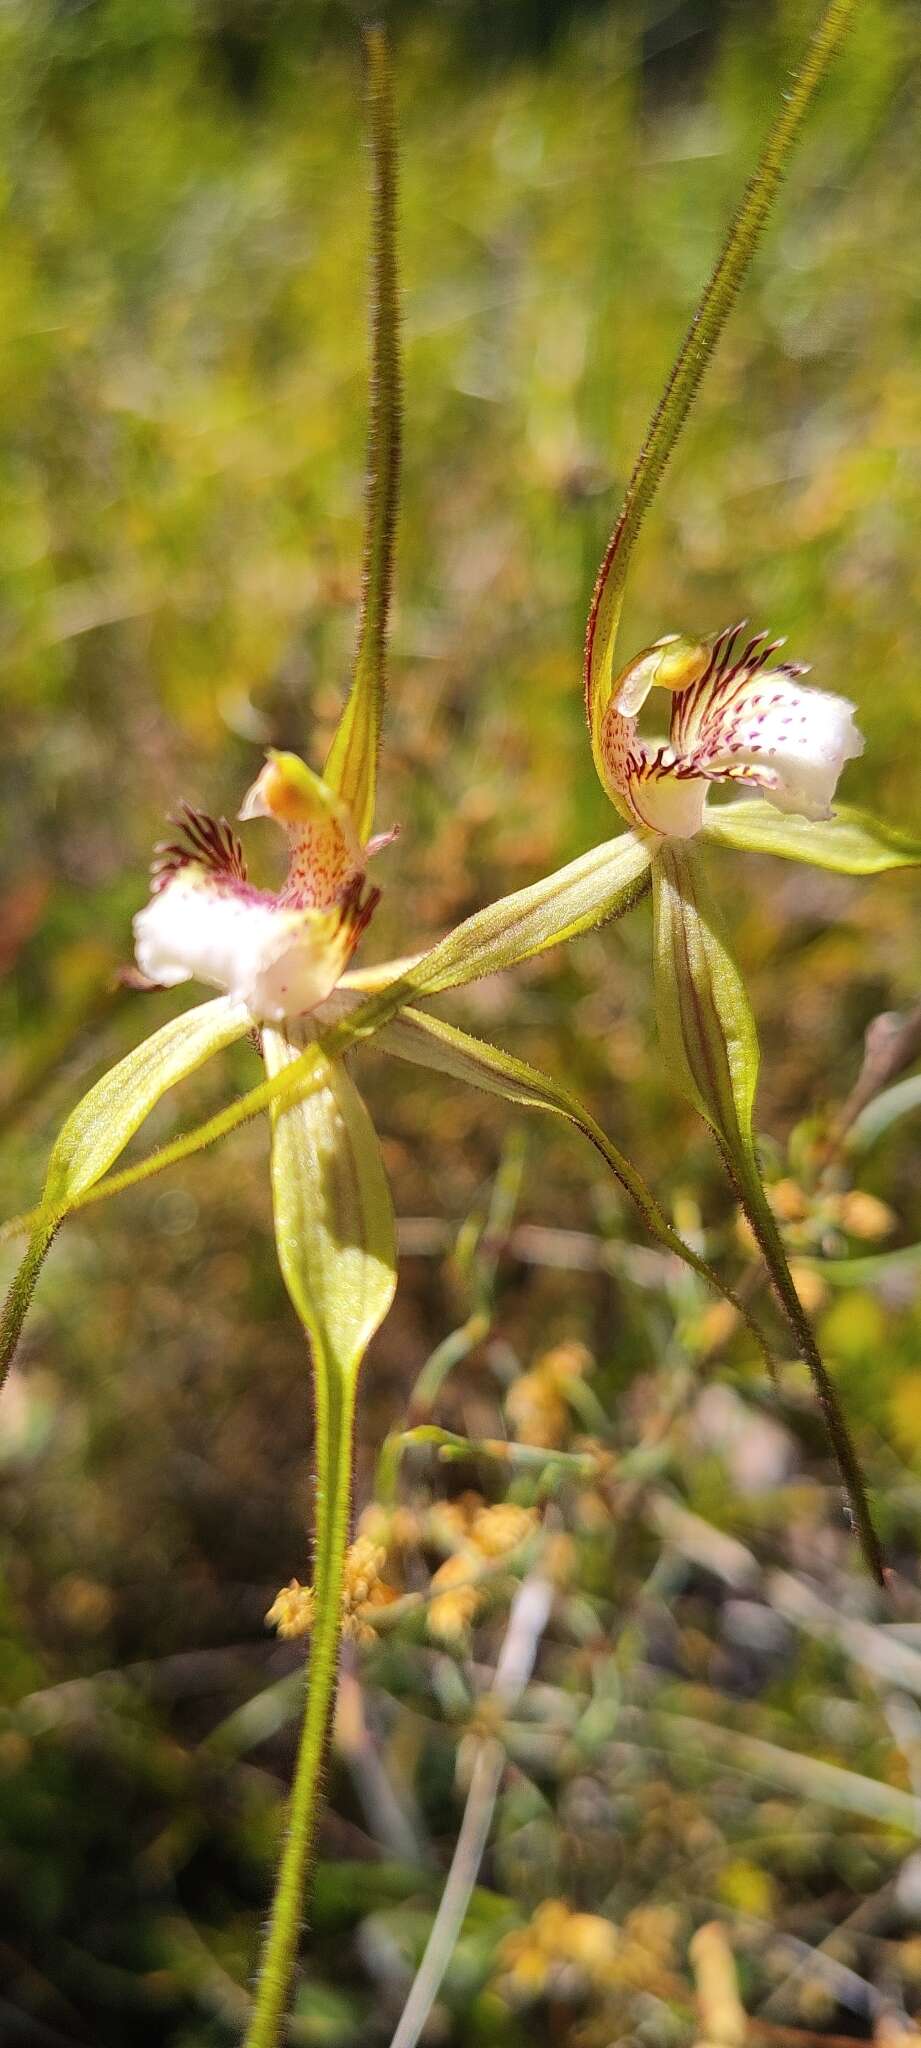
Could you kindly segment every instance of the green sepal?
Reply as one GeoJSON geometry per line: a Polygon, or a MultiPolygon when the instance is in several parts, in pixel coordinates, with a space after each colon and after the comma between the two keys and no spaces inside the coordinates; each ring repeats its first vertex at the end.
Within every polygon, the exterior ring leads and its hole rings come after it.
{"type": "Polygon", "coordinates": [[[709,841],[738,850],[769,853],[847,875],[868,875],[921,864],[921,844],[856,807],[840,806],[829,820],[810,820],[780,811],[763,800],[744,800],[706,809],[704,831],[709,841]]]}
{"type": "Polygon", "coordinates": [[[885,1566],[870,1512],[861,1471],[835,1391],[796,1291],[778,1227],[765,1195],[754,1139],[753,1112],[760,1057],[756,1027],[746,990],[721,919],[707,889],[701,854],[694,841],[664,841],[653,863],[655,993],[659,1031],[665,1066],[714,1133],[732,1181],[758,1243],[799,1354],[809,1368],[844,1487],[849,1510],[867,1565],[879,1583],[885,1584],[885,1566]]]}
{"type": "Polygon", "coordinates": [[[370,429],[362,589],[357,650],[351,690],[325,765],[324,780],[348,802],[359,838],[365,843],[371,834],[375,807],[377,760],[386,691],[386,645],[393,572],[400,461],[400,370],[396,235],[396,157],[390,64],[386,34],[377,26],[366,31],[369,130],[373,172],[373,234],[371,332],[372,419],[370,429]]]}
{"type": "Polygon", "coordinates": [[[222,997],[187,1012],[165,1024],[101,1077],[66,1119],[52,1150],[40,1205],[28,1220],[31,1241],[8,1295],[0,1322],[0,1386],[12,1359],[44,1259],[61,1222],[104,1175],[163,1095],[220,1050],[244,1035],[252,1026],[244,1005],[222,997]]]}
{"type": "Polygon", "coordinates": [[[648,891],[650,880],[650,845],[647,835],[625,831],[539,881],[513,893],[471,916],[415,962],[400,978],[406,1001],[451,990],[486,975],[509,968],[627,913],[648,891]]]}
{"type": "Polygon", "coordinates": [[[690,1102],[737,1158],[743,1157],[757,1171],[753,1132],[753,1109],[761,1058],[754,1017],[723,923],[706,891],[701,865],[689,842],[664,841],[653,863],[654,965],[657,1024],[666,1067],[690,1102]]]}
{"type": "MultiPolygon", "coordinates": [[[[390,1308],[396,1284],[395,1234],[392,1205],[376,1133],[363,1101],[341,1061],[323,1061],[316,1090],[290,1107],[272,1104],[272,1188],[279,1263],[294,1306],[309,1335],[315,1354],[344,1374],[355,1373],[370,1340],[390,1308]]],[[[281,1073],[301,1056],[303,1048],[276,1029],[263,1030],[263,1049],[270,1078],[281,1073]]]]}
{"type": "Polygon", "coordinates": [[[647,1183],[577,1098],[550,1077],[499,1048],[428,1015],[409,1009],[382,1030],[379,1042],[383,1050],[411,1062],[428,1067],[522,1107],[540,1109],[565,1119],[589,1140],[638,1209],[647,1229],[670,1254],[677,1257],[731,1303],[747,1326],[770,1369],[773,1363],[768,1344],[755,1320],[711,1266],[684,1241],[667,1220],[647,1183]]]}

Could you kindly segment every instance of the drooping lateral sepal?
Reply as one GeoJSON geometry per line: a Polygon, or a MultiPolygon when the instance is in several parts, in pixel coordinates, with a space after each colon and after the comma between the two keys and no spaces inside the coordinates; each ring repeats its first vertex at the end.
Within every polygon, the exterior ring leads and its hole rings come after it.
{"type": "MultiPolygon", "coordinates": [[[[392,1205],[376,1134],[364,1104],[341,1060],[324,1061],[322,1086],[288,1108],[272,1104],[272,1181],[277,1247],[283,1275],[297,1312],[310,1336],[315,1355],[334,1362],[340,1371],[354,1371],[392,1302],[396,1281],[395,1235],[392,1205]]],[[[262,1035],[268,1075],[275,1076],[298,1059],[306,1047],[269,1028],[262,1035]]]]}
{"type": "Polygon", "coordinates": [[[732,1181],[759,1246],[798,1351],[809,1369],[841,1475],[850,1514],[869,1568],[879,1583],[885,1583],[885,1568],[857,1457],[833,1386],[795,1288],[782,1240],[764,1191],[754,1138],[753,1113],[760,1058],[756,1026],[747,993],[721,918],[710,897],[700,855],[691,845],[665,841],[653,862],[655,1000],[665,1066],[714,1133],[732,1181]]]}
{"type": "Polygon", "coordinates": [[[0,1322],[0,1384],[12,1358],[44,1259],[59,1225],[78,1198],[102,1178],[163,1095],[222,1048],[245,1035],[251,1025],[247,1009],[225,997],[196,1008],[165,1024],[102,1076],[66,1119],[52,1150],[40,1207],[32,1220],[29,1246],[9,1293],[0,1322]]]}

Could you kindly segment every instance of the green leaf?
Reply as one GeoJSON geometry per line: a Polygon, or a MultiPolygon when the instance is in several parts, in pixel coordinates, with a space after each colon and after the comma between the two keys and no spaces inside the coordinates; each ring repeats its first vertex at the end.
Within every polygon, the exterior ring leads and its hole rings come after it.
{"type": "MultiPolygon", "coordinates": [[[[341,1061],[323,1061],[321,1086],[290,1108],[273,1105],[272,1176],[276,1236],[281,1267],[291,1298],[317,1353],[343,1373],[354,1373],[370,1340],[390,1308],[396,1284],[395,1238],[392,1205],[375,1130],[361,1097],[341,1061]]],[[[269,1076],[276,1076],[298,1059],[302,1050],[277,1030],[265,1030],[262,1038],[269,1076]]]]}
{"type": "Polygon", "coordinates": [[[42,1265],[60,1222],[104,1175],[164,1093],[225,1046],[244,1035],[251,1027],[250,1016],[243,1005],[224,996],[176,1017],[153,1034],[102,1077],[69,1115],[52,1149],[41,1205],[29,1220],[31,1231],[30,1245],[12,1285],[0,1322],[0,1385],[9,1367],[42,1265]]]}
{"type": "MultiPolygon", "coordinates": [[[[343,1578],[351,1502],[354,1411],[358,1372],[367,1344],[389,1310],[396,1284],[395,1234],[392,1207],[376,1135],[364,1105],[342,1063],[320,1060],[318,1090],[292,1107],[273,1105],[272,1179],[276,1235],[281,1268],[296,1310],[310,1338],[315,1402],[316,1509],[314,1583],[316,1606],[303,1725],[283,1851],[245,2048],[275,2048],[290,1995],[312,1861],[326,1747],[338,1666],[343,1578]]],[[[265,1029],[263,1039],[267,1069],[274,1078],[299,1059],[299,1049],[281,1032],[265,1029]]]]}
{"type": "Polygon", "coordinates": [[[754,1016],[724,926],[707,890],[700,852],[693,841],[664,841],[653,865],[655,987],[659,1033],[666,1068],[714,1132],[732,1181],[753,1230],[798,1351],[809,1368],[865,1559],[877,1582],[885,1584],[885,1568],[856,1455],[840,1406],[791,1276],[782,1240],[763,1188],[753,1132],[753,1109],[760,1057],[754,1016]]]}
{"type": "Polygon", "coordinates": [[[865,875],[921,864],[921,844],[857,808],[840,806],[831,819],[814,821],[783,813],[767,802],[745,800],[711,808],[705,812],[705,833],[710,841],[739,850],[769,853],[844,874],[865,875]]]}
{"type": "Polygon", "coordinates": [[[770,1366],[770,1351],[756,1322],[706,1261],[693,1251],[667,1221],[647,1183],[574,1095],[538,1070],[498,1048],[428,1015],[408,1009],[399,1019],[384,1028],[379,1039],[382,1048],[393,1055],[436,1070],[520,1106],[548,1111],[565,1119],[588,1138],[638,1208],[649,1231],[671,1253],[682,1260],[730,1302],[743,1319],[770,1366]]]}
{"type": "MultiPolygon", "coordinates": [[[[352,1045],[371,1037],[407,1004],[512,966],[625,913],[650,887],[650,853],[643,836],[627,832],[595,849],[550,876],[474,914],[422,956],[354,979],[377,980],[389,971],[394,977],[324,1031],[317,1041],[236,1102],[134,1166],[117,1173],[76,1199],[75,1207],[105,1199],[185,1159],[272,1105],[304,1098],[322,1084],[322,1059],[338,1059],[352,1045]]],[[[329,1008],[358,992],[345,976],[329,1008]]],[[[16,1223],[31,1226],[40,1211],[16,1223]]]]}
{"type": "Polygon", "coordinates": [[[359,838],[366,842],[372,830],[375,806],[377,761],[386,690],[386,643],[393,574],[400,463],[400,396],[399,323],[396,248],[396,157],[389,55],[385,33],[377,26],[366,31],[369,129],[373,172],[373,246],[371,340],[372,419],[370,431],[362,591],[357,652],[351,690],[325,765],[324,780],[350,804],[359,838]]]}
{"type": "Polygon", "coordinates": [[[615,678],[614,655],[629,560],[643,521],[683,427],[772,208],[805,115],[855,13],[858,0],[829,0],[802,60],[783,99],[760,160],[731,223],[722,251],[700,298],[661,397],[652,416],[597,577],[588,620],[584,659],[586,707],[594,756],[601,780],[600,729],[615,678]]]}

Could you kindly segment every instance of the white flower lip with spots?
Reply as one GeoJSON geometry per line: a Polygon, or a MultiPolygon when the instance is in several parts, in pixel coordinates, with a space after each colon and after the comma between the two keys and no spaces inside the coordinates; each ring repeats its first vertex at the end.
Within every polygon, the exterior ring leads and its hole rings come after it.
{"type": "Polygon", "coordinates": [[[620,676],[600,730],[607,791],[625,819],[665,837],[689,839],[702,830],[708,785],[719,782],[754,785],[775,808],[816,820],[832,817],[831,803],[844,763],[860,754],[864,745],[847,699],[803,685],[804,667],[791,663],[769,666],[782,643],[757,633],[737,652],[744,627],[738,625],[701,644],[670,634],[636,659],[620,676]],[[667,742],[647,741],[637,734],[637,715],[654,686],[672,691],[672,708],[667,742]]]}
{"type": "Polygon", "coordinates": [[[285,830],[289,844],[289,870],[278,893],[257,888],[249,881],[240,843],[228,825],[184,806],[176,840],[156,849],[150,902],[134,919],[137,963],[144,977],[164,987],[196,978],[245,1003],[255,1024],[281,1023],[310,1015],[327,998],[344,972],[380,895],[378,890],[365,891],[366,859],[393,835],[361,845],[347,804],[295,755],[272,752],[241,807],[241,819],[269,816],[285,830]]]}

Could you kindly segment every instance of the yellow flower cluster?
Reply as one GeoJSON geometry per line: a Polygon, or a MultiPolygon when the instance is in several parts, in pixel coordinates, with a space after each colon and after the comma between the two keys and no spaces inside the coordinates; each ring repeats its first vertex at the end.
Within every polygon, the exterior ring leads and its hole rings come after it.
{"type": "Polygon", "coordinates": [[[265,1616],[266,1625],[275,1628],[280,1638],[288,1640],[311,1631],[315,1617],[315,1593],[312,1587],[302,1585],[296,1578],[292,1578],[286,1587],[281,1588],[265,1616]]]}
{"type": "MultiPolygon", "coordinates": [[[[490,1566],[518,1549],[537,1528],[537,1510],[507,1502],[489,1505],[472,1489],[452,1501],[435,1502],[425,1508],[388,1507],[373,1502],[364,1510],[359,1523],[359,1543],[352,1547],[355,1554],[362,1540],[377,1558],[378,1585],[385,1560],[398,1572],[408,1552],[429,1549],[445,1555],[431,1580],[432,1597],[427,1614],[427,1628],[432,1638],[447,1643],[460,1642],[483,1607],[484,1594],[480,1583],[490,1566]]],[[[373,1605],[380,1597],[373,1589],[366,1599],[373,1605]]],[[[290,1588],[278,1600],[288,1600],[290,1588]]]]}
{"type": "MultiPolygon", "coordinates": [[[[371,1615],[374,1610],[390,1604],[397,1596],[393,1589],[383,1582],[382,1574],[386,1561],[386,1550],[366,1535],[359,1535],[346,1554],[342,1596],[342,1617],[343,1635],[363,1645],[374,1641],[375,1631],[371,1615]]],[[[291,1639],[311,1632],[315,1619],[315,1590],[293,1579],[280,1590],[265,1617],[267,1624],[275,1627],[281,1639],[291,1639]]]]}
{"type": "Polygon", "coordinates": [[[431,1583],[433,1595],[428,1611],[427,1624],[430,1636],[448,1643],[461,1640],[480,1611],[483,1598],[480,1582],[488,1564],[512,1553],[530,1536],[537,1524],[537,1510],[508,1503],[487,1506],[476,1493],[469,1493],[433,1512],[433,1535],[441,1547],[450,1547],[451,1553],[433,1576],[431,1583]]]}
{"type": "Polygon", "coordinates": [[[574,1912],[560,1900],[547,1900],[539,1906],[527,1928],[507,1936],[500,1946],[498,1959],[503,1988],[513,2003],[533,2003],[549,1993],[562,1997],[583,1995],[587,1989],[605,1989],[617,1982],[621,1942],[619,1930],[609,1921],[594,1914],[574,1912]]]}
{"type": "Polygon", "coordinates": [[[568,1435],[570,1412],[565,1390],[573,1380],[583,1377],[592,1365],[591,1355],[582,1343],[572,1340],[560,1344],[543,1354],[532,1368],[516,1380],[507,1395],[505,1405],[507,1418],[518,1441],[535,1447],[558,1448],[568,1435]]]}
{"type": "Polygon", "coordinates": [[[620,1927],[599,1915],[573,1911],[561,1900],[547,1900],[538,1907],[527,1927],[507,1936],[498,1950],[499,1983],[504,1994],[515,2004],[533,2003],[549,1994],[562,1999],[627,1990],[643,1991],[655,1986],[673,1962],[679,1916],[670,1908],[637,1908],[620,1927]]]}
{"type": "Polygon", "coordinates": [[[793,1178],[782,1178],[768,1187],[767,1194],[772,1208],[779,1221],[791,1225],[812,1223],[819,1228],[838,1227],[851,1236],[870,1242],[877,1241],[891,1232],[897,1220],[892,1210],[873,1194],[857,1189],[844,1191],[824,1188],[812,1198],[793,1178]]]}

